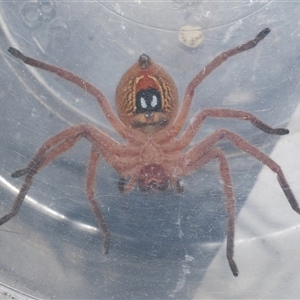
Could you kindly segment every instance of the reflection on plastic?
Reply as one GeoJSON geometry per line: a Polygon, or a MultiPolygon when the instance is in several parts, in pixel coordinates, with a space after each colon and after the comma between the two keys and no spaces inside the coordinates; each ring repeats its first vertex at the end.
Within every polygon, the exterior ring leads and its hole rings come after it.
{"type": "MultiPolygon", "coordinates": [[[[28,68],[7,54],[7,47],[12,46],[38,59],[60,66],[88,80],[112,100],[117,83],[128,67],[142,53],[147,53],[175,79],[180,95],[184,92],[187,82],[209,61],[219,53],[241,43],[265,27],[272,27],[272,34],[255,50],[231,60],[212,74],[196,92],[191,111],[217,107],[248,111],[275,127],[284,127],[290,129],[285,155],[272,156],[282,167],[296,194],[298,177],[293,143],[297,129],[287,125],[299,101],[299,8],[296,2],[250,1],[241,5],[235,2],[141,1],[94,1],[90,2],[34,1],[2,1],[0,5],[1,41],[2,67],[0,71],[2,104],[0,124],[4,134],[0,135],[1,176],[10,180],[10,174],[24,165],[45,139],[69,126],[82,123],[89,123],[99,127],[121,142],[97,107],[97,103],[86,93],[49,74],[28,68]],[[180,28],[187,24],[201,27],[205,38],[199,48],[182,47],[178,37],[180,28]],[[294,163],[289,169],[284,163],[289,161],[294,163]]],[[[282,297],[296,298],[299,294],[299,273],[295,259],[289,259],[299,248],[297,231],[287,230],[298,224],[299,216],[292,211],[272,174],[265,180],[259,176],[258,181],[264,186],[250,200],[251,213],[247,210],[237,222],[236,250],[235,257],[242,275],[234,279],[226,262],[226,247],[222,247],[218,256],[214,258],[224,237],[226,215],[221,187],[217,174],[218,165],[213,163],[205,166],[193,176],[185,177],[185,192],[180,195],[167,191],[158,195],[144,195],[135,191],[128,195],[120,195],[117,188],[119,180],[118,175],[103,161],[97,184],[97,194],[113,237],[111,255],[102,255],[96,231],[74,230],[69,220],[96,226],[84,194],[84,174],[89,147],[81,142],[67,156],[57,160],[37,177],[30,192],[30,197],[68,219],[63,220],[50,217],[24,205],[21,213],[1,230],[1,282],[42,299],[52,297],[73,299],[78,298],[144,298],[177,298],[188,299],[193,297],[195,289],[199,285],[198,298],[227,298],[282,297]],[[272,238],[276,231],[285,233],[279,238],[272,238]]],[[[243,207],[262,165],[221,140],[218,144],[223,149],[230,164],[239,211],[243,207]]],[[[241,135],[266,153],[270,153],[279,139],[262,133],[247,122],[207,119],[194,140],[198,141],[220,127],[225,127],[241,135]]],[[[6,212],[12,196],[5,183],[1,189],[1,215],[6,212]]],[[[9,181],[19,187],[20,180],[9,181]]]]}
{"type": "MultiPolygon", "coordinates": [[[[66,222],[70,223],[73,227],[82,230],[92,233],[95,233],[99,231],[96,227],[76,221],[73,220],[68,218],[67,216],[60,213],[52,209],[47,206],[42,204],[33,198],[27,195],[24,200],[37,211],[38,211],[48,216],[57,220],[66,222]]],[[[15,195],[19,194],[19,189],[18,189],[1,176],[0,177],[0,183],[2,187],[10,191],[15,195]]]]}

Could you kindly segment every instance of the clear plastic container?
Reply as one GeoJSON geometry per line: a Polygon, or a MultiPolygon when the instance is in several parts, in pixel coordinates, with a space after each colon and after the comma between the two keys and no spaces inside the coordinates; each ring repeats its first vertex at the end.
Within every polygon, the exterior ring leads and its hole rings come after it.
{"type": "MultiPolygon", "coordinates": [[[[220,107],[249,111],[272,126],[289,128],[290,134],[284,137],[267,135],[247,122],[224,119],[210,119],[205,122],[192,144],[221,127],[230,129],[241,135],[280,164],[297,198],[300,203],[299,178],[299,95],[299,6],[296,2],[252,1],[238,2],[175,1],[96,1],[90,2],[66,1],[8,1],[0,3],[1,43],[2,66],[0,70],[1,80],[0,189],[1,215],[8,211],[23,180],[9,177],[12,172],[23,167],[47,138],[74,124],[89,123],[102,129],[119,141],[123,142],[113,130],[93,98],[77,87],[52,74],[26,66],[7,52],[9,45],[18,48],[25,54],[70,70],[98,87],[110,100],[113,107],[115,89],[121,76],[138,58],[140,54],[146,53],[166,70],[176,82],[181,98],[187,85],[194,75],[221,52],[250,40],[263,28],[269,27],[272,33],[255,48],[231,58],[209,76],[197,90],[187,124],[197,110],[212,107],[220,107]],[[203,40],[198,47],[190,47],[181,43],[180,28],[187,26],[202,27],[203,40]]],[[[0,279],[2,296],[63,299],[160,299],[239,298],[297,298],[300,292],[298,260],[300,216],[293,211],[281,190],[274,175],[257,161],[232,146],[225,140],[219,143],[229,159],[238,209],[236,235],[235,257],[240,273],[238,278],[232,276],[225,255],[226,213],[217,162],[213,162],[184,178],[185,193],[179,195],[172,191],[144,194],[137,190],[125,195],[118,193],[118,174],[105,162],[101,160],[97,185],[97,198],[103,210],[112,235],[110,252],[106,256],[101,251],[102,241],[85,194],[85,173],[90,146],[86,141],[81,142],[38,174],[18,215],[0,228],[1,259],[0,264],[0,279]]]]}

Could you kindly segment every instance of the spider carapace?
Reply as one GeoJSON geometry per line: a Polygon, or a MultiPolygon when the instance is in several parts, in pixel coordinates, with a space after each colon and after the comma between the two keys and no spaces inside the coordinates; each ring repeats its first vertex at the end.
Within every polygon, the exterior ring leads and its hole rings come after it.
{"type": "Polygon", "coordinates": [[[34,175],[57,157],[71,148],[82,138],[87,139],[91,145],[90,157],[87,169],[86,191],[87,197],[104,237],[104,252],[108,254],[110,239],[110,234],[101,210],[95,198],[95,182],[99,160],[103,158],[120,174],[119,188],[120,192],[129,192],[137,185],[142,192],[150,189],[165,190],[171,186],[178,192],[183,192],[183,188],[180,182],[180,178],[191,173],[212,160],[218,160],[226,202],[226,208],[228,216],[227,227],[227,257],[233,276],[238,276],[238,269],[233,258],[234,250],[235,216],[235,201],[228,161],[220,147],[215,146],[219,140],[225,138],[235,146],[260,161],[277,174],[278,181],[291,206],[296,212],[300,213],[299,206],[279,165],[265,154],[238,135],[228,130],[220,128],[192,146],[187,148],[203,122],[208,117],[219,118],[232,118],[248,121],[257,128],[269,134],[284,135],[290,132],[285,128],[273,128],[263,122],[250,113],[237,110],[218,108],[210,108],[197,112],[191,122],[178,138],[190,111],[195,90],[204,79],[215,69],[230,57],[253,48],[269,34],[270,30],[266,28],[259,33],[254,39],[220,54],[195,76],[188,85],[184,94],[183,99],[179,108],[178,93],[175,83],[168,73],[150,59],[148,55],[142,54],[139,59],[122,77],[116,89],[116,104],[118,115],[117,117],[108,100],[101,91],[86,81],[70,72],[58,67],[27,57],[14,48],[8,48],[9,53],[21,60],[26,64],[52,72],[84,89],[88,93],[95,97],[104,114],[115,130],[125,141],[122,145],[101,130],[88,124],[75,125],[55,135],[47,140],[36,153],[26,167],[13,173],[11,177],[25,176],[24,182],[9,212],[0,219],[0,226],[17,214],[32,183],[34,175]]]}

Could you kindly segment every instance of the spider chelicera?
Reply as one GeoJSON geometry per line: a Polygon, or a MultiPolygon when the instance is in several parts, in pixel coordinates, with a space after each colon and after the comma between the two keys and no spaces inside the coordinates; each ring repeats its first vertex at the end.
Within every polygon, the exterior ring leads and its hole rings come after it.
{"type": "Polygon", "coordinates": [[[199,111],[179,138],[177,138],[188,116],[195,90],[208,75],[230,57],[253,48],[270,33],[270,29],[266,28],[259,33],[253,40],[220,54],[193,78],[186,89],[179,111],[178,110],[178,95],[176,85],[167,72],[154,62],[146,54],[142,54],[137,62],[123,75],[116,89],[116,104],[118,116],[114,112],[107,98],[94,86],[77,76],[63,69],[34,59],[26,56],[16,49],[8,48],[9,53],[20,59],[26,64],[52,72],[82,88],[96,98],[104,114],[115,130],[126,142],[121,144],[99,129],[87,124],[73,126],[55,135],[42,144],[40,148],[26,167],[13,173],[11,177],[15,178],[27,175],[9,213],[0,218],[0,226],[17,214],[32,183],[34,175],[57,157],[71,148],[83,137],[91,143],[90,157],[87,170],[86,191],[88,200],[95,215],[96,220],[104,236],[104,252],[108,254],[110,239],[110,234],[101,210],[95,199],[95,183],[97,168],[100,158],[104,158],[120,175],[119,190],[125,193],[130,192],[137,185],[142,192],[151,189],[162,191],[172,186],[178,193],[184,192],[180,181],[181,177],[191,173],[210,161],[216,159],[219,163],[221,177],[226,198],[226,208],[228,216],[227,233],[227,258],[233,275],[238,277],[238,269],[233,259],[234,249],[235,217],[235,201],[228,161],[220,148],[215,146],[220,139],[227,138],[233,145],[251,155],[275,172],[279,183],[291,206],[296,212],[300,213],[299,206],[279,165],[265,154],[238,135],[228,130],[220,128],[185,151],[206,117],[223,118],[233,118],[249,121],[252,125],[269,134],[284,135],[290,132],[285,128],[273,128],[263,122],[250,113],[238,110],[213,108],[199,111]]]}

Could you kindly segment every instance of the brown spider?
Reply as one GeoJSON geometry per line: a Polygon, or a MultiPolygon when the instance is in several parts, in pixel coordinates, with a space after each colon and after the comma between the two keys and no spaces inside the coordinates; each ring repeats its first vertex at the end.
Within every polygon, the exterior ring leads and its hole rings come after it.
{"type": "Polygon", "coordinates": [[[116,103],[119,119],[102,92],[89,83],[77,76],[63,69],[45,63],[26,56],[12,47],[7,50],[14,56],[20,59],[26,64],[52,72],[82,88],[96,98],[106,117],[113,127],[126,142],[121,144],[99,129],[87,124],[76,125],[61,132],[52,137],[43,144],[26,167],[13,173],[11,177],[15,178],[26,175],[24,182],[9,212],[0,219],[0,226],[17,214],[32,183],[34,175],[57,157],[71,148],[84,136],[91,144],[91,152],[87,172],[86,191],[88,199],[104,237],[104,252],[108,254],[110,239],[110,233],[104,219],[103,214],[95,199],[95,181],[99,159],[103,157],[120,175],[119,190],[125,193],[130,192],[137,184],[140,190],[145,191],[152,189],[163,191],[171,186],[179,193],[183,191],[179,178],[192,172],[214,159],[219,159],[220,173],[226,198],[226,207],[228,216],[227,235],[227,258],[233,275],[238,277],[238,269],[233,259],[234,250],[235,216],[235,201],[228,161],[219,147],[213,147],[221,138],[227,138],[233,145],[251,155],[264,164],[277,174],[277,179],[291,206],[296,212],[300,213],[298,204],[279,165],[265,154],[238,135],[228,130],[220,128],[192,147],[184,152],[199,129],[202,123],[207,117],[222,118],[232,118],[250,121],[252,125],[269,134],[284,135],[290,133],[287,129],[271,127],[255,117],[251,113],[228,109],[207,109],[198,112],[192,122],[183,133],[180,138],[176,138],[183,127],[189,113],[194,93],[199,84],[215,69],[230,57],[254,47],[269,34],[270,29],[266,28],[259,33],[253,40],[220,54],[193,78],[186,89],[182,103],[178,113],[178,95],[176,86],[171,77],[146,54],[142,54],[137,62],[123,75],[116,89],[116,103]]]}

